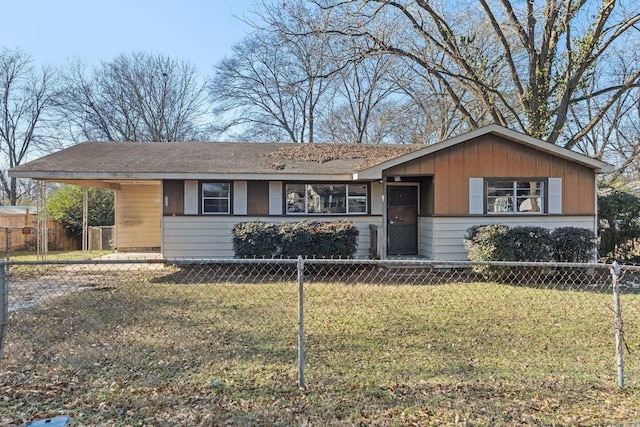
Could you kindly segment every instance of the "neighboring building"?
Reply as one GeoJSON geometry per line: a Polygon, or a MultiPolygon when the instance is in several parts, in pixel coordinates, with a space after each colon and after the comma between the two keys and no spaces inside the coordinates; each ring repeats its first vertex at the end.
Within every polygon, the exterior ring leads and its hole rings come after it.
{"type": "Polygon", "coordinates": [[[276,222],[308,220],[321,221],[346,219],[354,223],[360,231],[357,257],[419,256],[440,260],[466,260],[463,237],[468,227],[480,224],[537,225],[549,228],[576,226],[596,230],[597,174],[612,171],[609,164],[495,125],[491,125],[439,143],[427,146],[401,145],[233,143],[192,143],[86,142],[19,166],[10,170],[10,176],[114,189],[116,193],[115,211],[116,247],[118,251],[161,251],[165,257],[233,257],[231,230],[236,223],[253,220],[276,222]]]}

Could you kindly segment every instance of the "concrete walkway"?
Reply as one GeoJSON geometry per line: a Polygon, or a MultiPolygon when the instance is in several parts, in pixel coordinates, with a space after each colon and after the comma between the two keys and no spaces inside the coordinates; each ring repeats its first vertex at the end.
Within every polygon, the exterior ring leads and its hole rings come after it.
{"type": "Polygon", "coordinates": [[[159,252],[115,252],[110,254],[104,255],[94,259],[103,260],[163,260],[163,255],[159,252]]]}

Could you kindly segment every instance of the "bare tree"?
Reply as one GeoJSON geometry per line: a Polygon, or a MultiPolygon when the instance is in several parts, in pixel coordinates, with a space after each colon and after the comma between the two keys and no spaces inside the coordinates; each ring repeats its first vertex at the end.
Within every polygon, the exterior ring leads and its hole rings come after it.
{"type": "Polygon", "coordinates": [[[50,68],[42,68],[39,72],[34,69],[31,58],[21,50],[10,50],[5,48],[0,53],[0,149],[5,157],[3,162],[4,168],[0,169],[0,181],[2,185],[2,190],[11,205],[15,205],[18,198],[18,182],[16,178],[8,178],[7,169],[20,165],[27,156],[38,150],[45,150],[48,139],[46,130],[48,114],[54,105],[54,100],[57,81],[56,72],[50,68]]]}
{"type": "MultiPolygon", "coordinates": [[[[362,61],[348,63],[344,66],[339,68],[334,77],[336,85],[333,100],[324,118],[320,131],[326,134],[328,139],[338,142],[355,143],[377,143],[386,142],[391,131],[385,123],[389,115],[393,114],[395,103],[392,99],[394,95],[400,95],[399,89],[389,77],[397,62],[392,56],[378,56],[363,59],[362,61]]],[[[351,49],[348,45],[344,49],[351,49]]]]}
{"type": "MultiPolygon", "coordinates": [[[[597,122],[583,138],[575,144],[575,148],[583,153],[609,162],[617,166],[617,170],[606,178],[612,182],[619,178],[636,180],[640,177],[638,164],[640,160],[640,89],[627,90],[602,114],[604,98],[596,97],[588,97],[581,103],[570,107],[567,126],[570,131],[576,133],[593,121],[596,115],[601,114],[601,118],[597,122]]],[[[584,93],[592,93],[600,80],[617,76],[627,78],[637,72],[636,52],[627,49],[611,51],[606,60],[596,66],[582,89],[584,93]]]]}
{"type": "Polygon", "coordinates": [[[322,33],[313,29],[320,23],[309,16],[301,1],[284,3],[284,7],[263,3],[260,10],[256,12],[262,22],[260,26],[253,24],[256,30],[233,48],[233,54],[215,66],[215,75],[209,86],[210,97],[220,120],[219,133],[240,129],[241,138],[260,133],[262,139],[271,138],[296,142],[315,142],[316,119],[325,101],[325,95],[331,85],[329,75],[334,63],[330,44],[322,33]],[[294,37],[292,33],[307,33],[307,37],[294,37]]]}
{"type": "Polygon", "coordinates": [[[581,90],[594,68],[613,47],[628,42],[627,48],[638,50],[639,44],[637,25],[640,21],[640,6],[636,1],[558,0],[516,2],[505,0],[480,0],[476,2],[437,3],[420,0],[363,0],[359,1],[329,0],[312,1],[336,17],[339,9],[344,18],[335,22],[331,34],[360,38],[370,45],[369,54],[392,54],[406,58],[424,70],[425,74],[439,81],[463,118],[473,128],[481,125],[485,120],[477,114],[479,108],[468,108],[468,93],[473,95],[473,102],[482,105],[491,122],[513,127],[533,136],[571,148],[595,126],[616,101],[640,82],[640,64],[636,63],[635,72],[627,76],[600,80],[589,94],[581,90]],[[570,107],[594,97],[601,98],[600,109],[584,127],[568,134],[566,125],[570,107]],[[389,26],[380,25],[379,16],[393,13],[397,22],[407,25],[389,26]],[[428,48],[437,50],[442,58],[426,55],[422,53],[428,48]]]}
{"type": "Polygon", "coordinates": [[[159,54],[134,53],[130,55],[123,54],[108,62],[103,62],[88,75],[85,65],[80,60],[70,63],[65,76],[65,89],[61,97],[60,110],[68,122],[74,139],[125,141],[145,141],[170,142],[202,139],[205,126],[206,100],[205,85],[193,65],[159,54]]]}

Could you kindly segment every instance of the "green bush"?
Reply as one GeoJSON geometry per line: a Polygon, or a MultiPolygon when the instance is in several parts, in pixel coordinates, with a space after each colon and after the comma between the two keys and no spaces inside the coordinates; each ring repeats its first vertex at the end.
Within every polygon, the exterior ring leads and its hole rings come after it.
{"type": "Polygon", "coordinates": [[[281,246],[281,236],[279,233],[278,227],[274,224],[261,221],[252,221],[250,222],[239,223],[234,226],[233,233],[233,247],[236,258],[271,258],[277,256],[281,246]]]}
{"type": "Polygon", "coordinates": [[[313,223],[306,221],[301,222],[287,223],[280,223],[278,227],[282,242],[282,246],[279,255],[277,256],[285,258],[297,258],[299,255],[312,257],[314,254],[312,235],[313,223]]]}
{"type": "MultiPolygon", "coordinates": [[[[54,189],[48,197],[47,206],[47,211],[50,216],[64,225],[69,236],[76,237],[82,237],[83,221],[83,199],[84,189],[80,186],[63,184],[54,189]]],[[[88,210],[88,226],[110,226],[114,224],[114,190],[99,188],[89,188],[87,204],[88,210]]]]}
{"type": "MultiPolygon", "coordinates": [[[[501,224],[486,225],[474,226],[468,229],[464,239],[464,244],[468,252],[468,258],[472,261],[506,261],[513,260],[514,256],[509,245],[508,236],[509,227],[501,224]]],[[[501,279],[509,270],[501,266],[473,265],[472,270],[488,279],[501,279]]]]}
{"type": "Polygon", "coordinates": [[[315,257],[320,258],[343,258],[352,256],[357,251],[357,239],[359,232],[357,228],[351,223],[346,221],[336,221],[334,222],[323,222],[315,223],[313,227],[312,243],[315,257]]]}
{"type": "Polygon", "coordinates": [[[561,227],[552,231],[551,235],[553,242],[553,246],[554,260],[561,262],[589,262],[593,261],[596,248],[596,238],[593,231],[585,228],[569,227],[561,227]]]}
{"type": "Polygon", "coordinates": [[[235,224],[233,232],[233,244],[235,256],[241,258],[258,258],[271,257],[294,258],[300,255],[311,258],[345,258],[353,256],[357,249],[357,238],[360,231],[351,223],[346,221],[320,222],[303,221],[299,222],[285,222],[278,224],[274,224],[258,221],[235,224]]]}
{"type": "MultiPolygon", "coordinates": [[[[587,229],[571,227],[558,228],[552,232],[542,227],[522,226],[511,228],[505,225],[495,224],[470,227],[465,235],[464,242],[470,260],[480,262],[489,261],[546,262],[554,260],[560,262],[587,262],[592,260],[595,247],[595,241],[593,232],[587,229]]],[[[510,272],[507,267],[498,266],[474,265],[472,270],[481,274],[486,278],[497,280],[505,277],[510,272]]],[[[534,266],[518,273],[524,278],[533,277],[539,273],[534,266]]]]}
{"type": "Polygon", "coordinates": [[[465,247],[468,251],[468,256],[471,261],[500,261],[513,260],[514,258],[511,248],[508,241],[508,236],[509,226],[498,224],[491,225],[486,225],[474,226],[468,229],[464,239],[464,243],[465,247]]]}
{"type": "Polygon", "coordinates": [[[619,185],[614,187],[604,186],[600,189],[598,201],[599,236],[600,255],[607,258],[625,260],[640,255],[633,249],[637,246],[633,243],[640,239],[640,197],[631,190],[619,185]]]}
{"type": "Polygon", "coordinates": [[[547,262],[552,260],[553,256],[553,243],[550,231],[544,228],[535,226],[517,226],[508,230],[507,235],[507,242],[510,247],[508,251],[512,256],[512,261],[533,262],[547,262]]]}

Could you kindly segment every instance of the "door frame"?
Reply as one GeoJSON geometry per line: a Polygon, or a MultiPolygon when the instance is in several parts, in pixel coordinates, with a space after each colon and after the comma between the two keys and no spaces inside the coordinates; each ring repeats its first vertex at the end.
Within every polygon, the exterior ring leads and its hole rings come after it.
{"type": "MultiPolygon", "coordinates": [[[[389,205],[389,192],[392,188],[405,187],[415,187],[416,191],[416,201],[415,218],[416,230],[415,234],[416,250],[415,255],[419,255],[419,226],[420,204],[420,184],[417,182],[390,182],[385,185],[384,193],[385,199],[383,214],[383,224],[385,232],[385,257],[390,256],[389,251],[389,217],[388,213],[389,205]]],[[[410,256],[415,254],[406,254],[410,256]]]]}

